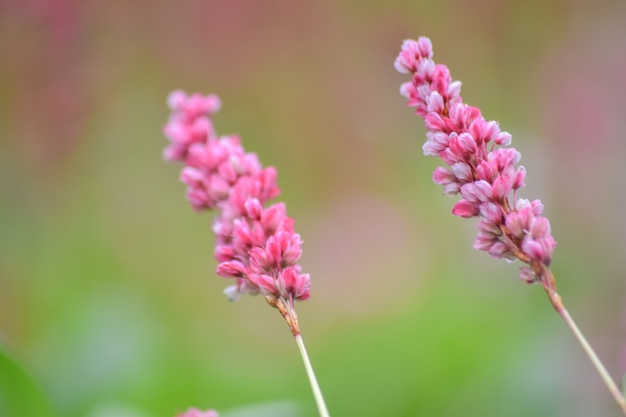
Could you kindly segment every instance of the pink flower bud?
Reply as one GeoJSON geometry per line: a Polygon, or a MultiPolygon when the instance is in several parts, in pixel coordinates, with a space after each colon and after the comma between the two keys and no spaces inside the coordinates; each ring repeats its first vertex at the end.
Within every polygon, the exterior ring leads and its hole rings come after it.
{"type": "Polygon", "coordinates": [[[462,199],[456,203],[452,210],[452,214],[460,217],[467,218],[473,217],[478,215],[479,213],[478,209],[476,205],[464,199],[462,199]]]}

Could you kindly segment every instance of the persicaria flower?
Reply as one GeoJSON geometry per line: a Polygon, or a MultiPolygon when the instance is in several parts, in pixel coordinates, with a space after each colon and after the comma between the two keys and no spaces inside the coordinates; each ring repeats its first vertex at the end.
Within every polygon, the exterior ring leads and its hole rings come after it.
{"type": "Polygon", "coordinates": [[[164,150],[164,159],[185,163],[179,179],[187,185],[186,195],[192,207],[198,211],[213,209],[219,213],[213,223],[213,230],[216,236],[215,257],[218,262],[217,275],[235,280],[235,284],[224,291],[231,300],[236,300],[241,294],[262,294],[272,306],[279,308],[296,334],[297,324],[292,303],[297,300],[305,300],[309,297],[310,283],[309,275],[303,273],[298,262],[302,253],[302,240],[294,230],[294,220],[287,216],[285,204],[281,203],[266,204],[280,194],[277,184],[277,170],[273,167],[263,167],[256,154],[246,152],[237,136],[218,136],[214,129],[211,117],[222,105],[217,95],[187,94],[181,91],[173,91],[167,99],[172,112],[163,130],[170,143],[164,150]]]}
{"type": "Polygon", "coordinates": [[[529,266],[520,269],[520,278],[527,282],[541,281],[547,288],[555,285],[544,271],[549,267],[556,242],[552,236],[548,219],[541,216],[544,207],[539,200],[530,201],[516,198],[517,191],[525,185],[526,168],[517,165],[521,157],[518,151],[510,147],[511,134],[501,131],[496,121],[486,121],[478,108],[463,103],[460,93],[462,83],[452,80],[447,66],[434,63],[431,40],[421,36],[417,41],[405,40],[394,66],[400,73],[411,74],[412,80],[401,85],[400,93],[407,98],[409,106],[416,108],[416,113],[424,118],[427,131],[423,154],[438,157],[447,165],[434,169],[433,182],[443,186],[444,194],[460,195],[461,199],[453,206],[452,213],[463,218],[481,217],[478,227],[479,232],[474,242],[474,248],[488,252],[492,256],[509,260],[518,259],[529,266]]]}

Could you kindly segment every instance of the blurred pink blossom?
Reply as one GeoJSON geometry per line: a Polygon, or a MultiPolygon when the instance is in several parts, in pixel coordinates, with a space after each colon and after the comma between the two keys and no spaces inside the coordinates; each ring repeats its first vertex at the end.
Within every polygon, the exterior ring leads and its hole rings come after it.
{"type": "Polygon", "coordinates": [[[400,73],[411,74],[412,80],[402,85],[399,92],[408,99],[409,106],[416,107],[416,113],[424,118],[427,130],[427,140],[423,147],[424,154],[441,158],[446,166],[435,168],[432,181],[443,186],[444,194],[456,195],[460,193],[461,198],[452,209],[453,214],[465,218],[482,217],[478,226],[479,232],[474,242],[474,249],[486,251],[494,257],[512,260],[517,258],[530,266],[521,268],[520,278],[528,282],[537,282],[543,278],[545,269],[549,267],[556,242],[552,236],[548,219],[541,216],[543,205],[539,200],[516,199],[517,190],[524,186],[526,168],[516,165],[522,157],[518,151],[507,146],[511,144],[511,135],[501,130],[496,122],[484,120],[479,109],[463,103],[460,93],[461,82],[452,80],[447,66],[434,63],[431,40],[421,36],[417,41],[405,40],[394,66],[400,73]]]}
{"type": "Polygon", "coordinates": [[[219,417],[218,413],[214,410],[201,411],[201,410],[194,408],[189,408],[188,410],[181,414],[179,414],[175,417],[219,417]]]}

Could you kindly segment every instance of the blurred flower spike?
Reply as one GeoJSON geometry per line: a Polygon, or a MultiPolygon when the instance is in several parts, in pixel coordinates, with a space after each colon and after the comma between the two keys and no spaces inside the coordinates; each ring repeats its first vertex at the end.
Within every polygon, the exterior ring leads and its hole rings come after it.
{"type": "Polygon", "coordinates": [[[303,274],[298,263],[302,252],[300,236],[294,231],[294,220],[287,216],[286,208],[283,203],[266,204],[280,194],[277,184],[277,170],[273,167],[263,167],[256,154],[246,152],[237,136],[218,136],[213,126],[211,116],[221,108],[221,100],[215,95],[188,94],[178,90],[169,95],[168,104],[172,111],[163,131],[170,143],[164,150],[164,160],[184,162],[180,178],[187,186],[187,198],[194,209],[198,211],[214,209],[219,213],[213,224],[213,230],[216,236],[215,257],[218,262],[217,275],[235,280],[235,284],[225,289],[226,296],[235,301],[243,294],[262,294],[271,306],[278,308],[289,324],[294,335],[299,333],[293,302],[309,299],[310,279],[308,274],[303,274]]]}
{"type": "Polygon", "coordinates": [[[462,83],[452,80],[447,66],[434,63],[432,44],[428,38],[420,37],[417,41],[407,40],[402,44],[401,51],[395,61],[395,67],[400,73],[412,75],[411,81],[403,84],[399,90],[408,100],[408,105],[416,108],[416,113],[424,118],[427,131],[427,139],[423,147],[424,154],[441,158],[446,165],[435,169],[432,180],[437,184],[442,185],[444,194],[457,195],[461,197],[452,210],[453,214],[464,218],[481,217],[473,247],[487,252],[494,257],[510,260],[518,259],[527,265],[520,269],[520,278],[528,283],[541,282],[547,289],[554,290],[554,280],[549,268],[556,242],[552,236],[548,219],[541,216],[543,205],[539,200],[516,199],[517,190],[524,186],[526,171],[523,166],[515,167],[521,156],[518,151],[510,147],[511,135],[501,130],[495,121],[486,121],[478,108],[463,103],[460,93],[462,83]]]}
{"type": "Polygon", "coordinates": [[[176,416],[177,417],[219,417],[218,413],[214,410],[201,411],[201,410],[194,408],[190,408],[185,412],[176,416]]]}

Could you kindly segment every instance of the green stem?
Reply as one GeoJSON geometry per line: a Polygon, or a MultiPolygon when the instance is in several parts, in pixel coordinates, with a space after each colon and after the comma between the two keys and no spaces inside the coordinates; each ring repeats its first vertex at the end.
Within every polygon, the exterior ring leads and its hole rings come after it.
{"type": "Polygon", "coordinates": [[[545,289],[552,303],[556,310],[566,323],[587,355],[616,401],[625,417],[626,415],[626,400],[610,375],[578,327],[564,306],[559,295],[553,290],[545,289]]]}
{"type": "Polygon", "coordinates": [[[300,333],[299,333],[294,336],[297,344],[304,363],[305,368],[308,376],[311,387],[319,412],[320,417],[331,417],[328,411],[322,394],[314,372],[305,347],[302,337],[300,333]]]}

